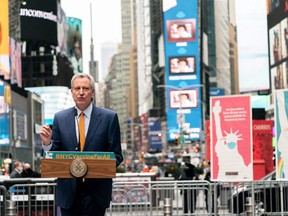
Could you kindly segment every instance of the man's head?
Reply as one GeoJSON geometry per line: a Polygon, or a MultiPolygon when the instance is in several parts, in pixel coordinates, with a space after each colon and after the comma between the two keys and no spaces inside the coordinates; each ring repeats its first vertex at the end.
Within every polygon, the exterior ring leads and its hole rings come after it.
{"type": "Polygon", "coordinates": [[[81,110],[85,110],[90,104],[93,99],[95,92],[94,84],[94,80],[92,76],[88,74],[82,73],[78,73],[74,75],[71,80],[71,90],[72,96],[77,108],[81,110]]]}
{"type": "Polygon", "coordinates": [[[18,171],[20,174],[23,170],[23,164],[21,162],[17,161],[15,161],[14,164],[14,169],[18,171]]]}
{"type": "Polygon", "coordinates": [[[29,163],[24,163],[23,168],[24,166],[24,170],[31,169],[31,167],[29,163]]]}

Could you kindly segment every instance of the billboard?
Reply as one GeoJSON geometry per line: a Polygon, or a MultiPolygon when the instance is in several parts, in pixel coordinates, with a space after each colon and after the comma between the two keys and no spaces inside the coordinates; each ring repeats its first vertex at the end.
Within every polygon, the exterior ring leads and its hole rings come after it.
{"type": "Polygon", "coordinates": [[[0,146],[7,145],[9,145],[10,141],[10,111],[9,102],[11,105],[11,97],[10,86],[4,82],[3,83],[0,79],[0,126],[1,124],[0,131],[0,146]]]}
{"type": "Polygon", "coordinates": [[[10,49],[9,48],[10,55],[10,59],[9,57],[11,67],[10,76],[11,84],[17,84],[21,89],[22,85],[22,75],[21,56],[21,44],[12,38],[9,39],[10,49]]]}
{"type": "Polygon", "coordinates": [[[287,179],[288,177],[288,150],[287,146],[288,130],[288,120],[287,122],[288,114],[288,91],[286,90],[275,90],[274,94],[275,100],[275,121],[276,143],[276,175],[277,179],[287,179]]]}
{"type": "Polygon", "coordinates": [[[163,16],[164,34],[165,66],[165,78],[166,82],[164,86],[166,95],[167,129],[167,140],[172,141],[181,134],[187,140],[183,143],[189,143],[189,141],[201,139],[202,121],[202,105],[201,90],[200,61],[198,15],[198,0],[179,0],[177,1],[163,1],[163,16]]]}
{"type": "Polygon", "coordinates": [[[25,0],[26,4],[21,4],[20,12],[21,26],[21,41],[38,41],[45,42],[49,44],[57,46],[58,45],[57,34],[57,0],[40,0],[42,1],[34,0],[25,0]]]}
{"type": "Polygon", "coordinates": [[[236,181],[253,180],[253,165],[252,142],[252,112],[250,95],[239,95],[235,96],[210,97],[210,117],[211,115],[210,124],[210,143],[212,179],[218,181],[236,181]]]}
{"type": "Polygon", "coordinates": [[[0,75],[4,75],[5,80],[6,79],[10,79],[10,73],[9,54],[9,26],[8,7],[8,0],[1,0],[0,15],[0,75]]]}
{"type": "Polygon", "coordinates": [[[149,130],[148,134],[149,138],[150,150],[161,150],[162,148],[161,130],[161,122],[156,118],[150,117],[148,118],[149,130]]]}
{"type": "Polygon", "coordinates": [[[71,62],[73,69],[74,74],[83,72],[82,50],[82,20],[80,19],[75,18],[71,17],[67,17],[66,21],[68,26],[67,39],[67,52],[68,57],[71,62]]]}
{"type": "Polygon", "coordinates": [[[288,87],[287,67],[288,61],[288,6],[287,1],[283,0],[276,1],[268,1],[270,11],[268,15],[269,49],[270,47],[269,57],[270,61],[269,62],[271,86],[272,91],[279,89],[283,89],[288,87]]]}
{"type": "Polygon", "coordinates": [[[58,22],[57,28],[58,46],[61,53],[67,54],[67,30],[68,28],[66,20],[66,15],[64,11],[61,7],[60,3],[58,3],[58,16],[57,14],[58,22]]]}

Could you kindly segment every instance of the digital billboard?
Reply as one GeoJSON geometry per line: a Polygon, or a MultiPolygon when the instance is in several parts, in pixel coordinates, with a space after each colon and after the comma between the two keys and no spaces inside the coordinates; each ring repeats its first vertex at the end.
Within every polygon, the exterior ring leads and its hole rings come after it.
{"type": "Polygon", "coordinates": [[[21,4],[20,12],[21,26],[21,41],[37,41],[46,42],[52,45],[57,46],[58,42],[57,37],[57,0],[25,0],[25,4],[21,4]]]}
{"type": "Polygon", "coordinates": [[[253,180],[253,161],[252,138],[252,112],[250,95],[235,95],[231,96],[210,97],[210,132],[211,172],[211,179],[218,181],[253,180]]]}
{"type": "Polygon", "coordinates": [[[71,17],[67,17],[66,21],[68,26],[67,39],[67,54],[72,65],[74,74],[83,72],[82,50],[82,20],[77,18],[71,17]]]}
{"type": "Polygon", "coordinates": [[[184,136],[185,143],[201,139],[202,121],[202,100],[201,95],[202,89],[200,71],[200,53],[198,17],[198,0],[179,0],[177,1],[163,1],[163,16],[164,34],[165,66],[165,78],[166,82],[164,86],[166,95],[167,129],[167,140],[171,141],[175,140],[175,137],[184,136]]]}
{"type": "Polygon", "coordinates": [[[0,14],[0,75],[4,75],[5,80],[6,79],[10,79],[10,73],[9,54],[9,31],[8,12],[8,0],[3,0],[1,1],[0,14]]]}
{"type": "Polygon", "coordinates": [[[10,38],[9,42],[10,46],[10,59],[9,57],[11,67],[10,70],[10,79],[11,84],[17,84],[21,89],[22,85],[22,76],[21,57],[21,44],[13,39],[14,38],[10,38]]]}
{"type": "Polygon", "coordinates": [[[10,110],[9,103],[11,103],[11,99],[10,86],[4,82],[3,83],[0,79],[0,126],[1,124],[0,131],[0,146],[7,145],[9,145],[10,141],[10,110]]]}
{"type": "Polygon", "coordinates": [[[271,87],[272,91],[279,89],[287,88],[288,80],[287,72],[288,56],[288,6],[287,1],[283,0],[273,1],[268,1],[269,11],[268,18],[269,44],[270,50],[269,55],[269,59],[271,87]]]}

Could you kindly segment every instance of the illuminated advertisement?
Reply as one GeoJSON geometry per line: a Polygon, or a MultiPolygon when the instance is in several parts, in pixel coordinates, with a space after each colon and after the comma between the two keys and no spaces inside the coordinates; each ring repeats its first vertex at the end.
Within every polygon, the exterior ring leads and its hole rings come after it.
{"type": "Polygon", "coordinates": [[[198,20],[198,0],[179,0],[177,1],[163,1],[163,17],[164,33],[165,65],[165,77],[166,82],[164,86],[166,94],[167,120],[167,140],[172,141],[180,135],[184,136],[185,141],[198,140],[202,139],[200,136],[202,128],[202,107],[200,69],[199,31],[198,20]]]}
{"type": "Polygon", "coordinates": [[[16,41],[12,38],[11,37],[9,41],[10,45],[10,63],[11,67],[10,76],[11,84],[17,84],[21,89],[22,85],[22,76],[21,57],[21,44],[16,41]]]}
{"type": "Polygon", "coordinates": [[[288,120],[288,91],[286,90],[276,90],[274,91],[275,103],[275,118],[276,150],[276,173],[277,179],[287,179],[288,177],[288,158],[287,137],[288,133],[287,129],[288,123],[287,118],[288,120]]]}
{"type": "Polygon", "coordinates": [[[75,18],[71,17],[67,17],[66,21],[68,26],[67,39],[67,54],[72,65],[74,74],[83,72],[82,52],[82,20],[75,18]]]}
{"type": "MultiPolygon", "coordinates": [[[[75,106],[75,104],[73,100],[71,95],[71,91],[66,87],[62,86],[49,86],[44,87],[33,87],[25,88],[25,90],[38,94],[44,102],[45,103],[44,108],[44,123],[47,124],[51,124],[52,126],[53,122],[54,116],[56,112],[60,111],[69,107],[75,106]]],[[[38,119],[40,121],[36,122],[39,124],[42,122],[38,119]]]]}
{"type": "Polygon", "coordinates": [[[58,45],[57,34],[57,0],[25,0],[25,4],[21,4],[20,12],[21,26],[21,41],[41,41],[49,43],[49,44],[57,46],[58,45]]]}
{"type": "Polygon", "coordinates": [[[219,181],[233,181],[252,180],[253,178],[252,128],[252,112],[250,95],[239,95],[235,96],[210,97],[210,138],[211,166],[211,179],[219,181]]]}
{"type": "Polygon", "coordinates": [[[11,99],[6,98],[9,97],[10,97],[10,92],[6,92],[10,90],[10,89],[7,84],[6,84],[0,80],[0,126],[1,124],[0,131],[0,146],[7,145],[9,145],[10,137],[10,119],[9,106],[7,102],[11,99]]]}
{"type": "Polygon", "coordinates": [[[279,0],[275,1],[268,1],[269,6],[270,10],[268,16],[269,45],[270,49],[269,57],[270,69],[271,87],[272,91],[279,89],[287,88],[288,79],[287,74],[288,52],[288,6],[287,1],[283,0],[279,0]]]}
{"type": "Polygon", "coordinates": [[[6,79],[10,79],[10,73],[9,54],[9,32],[8,13],[8,0],[1,0],[0,15],[0,75],[4,75],[5,80],[6,79]]]}
{"type": "Polygon", "coordinates": [[[149,124],[149,139],[150,149],[155,149],[160,150],[162,149],[161,132],[161,122],[156,118],[150,117],[148,118],[149,124]]]}

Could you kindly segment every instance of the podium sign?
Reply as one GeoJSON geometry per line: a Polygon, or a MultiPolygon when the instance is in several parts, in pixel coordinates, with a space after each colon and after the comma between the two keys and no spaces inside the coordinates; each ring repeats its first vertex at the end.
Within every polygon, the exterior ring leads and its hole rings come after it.
{"type": "Polygon", "coordinates": [[[44,152],[44,156],[41,160],[41,176],[45,178],[50,178],[48,177],[57,178],[72,178],[76,177],[91,178],[116,178],[116,161],[114,153],[108,152],[76,152],[52,151],[50,152],[44,152]]]}

